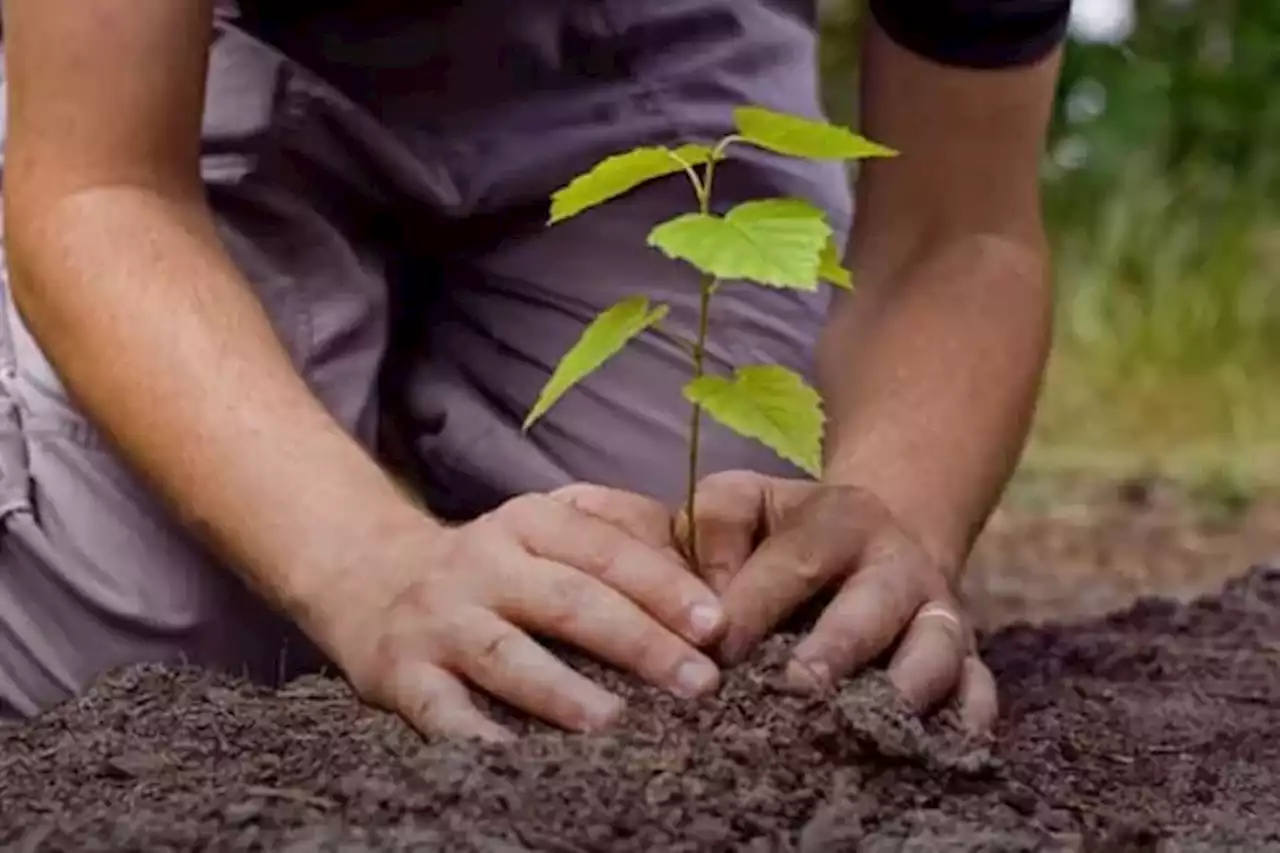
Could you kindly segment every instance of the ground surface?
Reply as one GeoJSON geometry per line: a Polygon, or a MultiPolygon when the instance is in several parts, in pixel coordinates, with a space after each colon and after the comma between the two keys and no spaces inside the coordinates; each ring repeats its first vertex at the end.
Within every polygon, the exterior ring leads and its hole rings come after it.
{"type": "Polygon", "coordinates": [[[1005,716],[993,744],[967,741],[941,716],[922,725],[898,708],[892,694],[875,674],[858,680],[829,699],[800,699],[775,690],[773,680],[786,637],[730,678],[716,700],[684,705],[644,689],[631,689],[630,724],[610,736],[568,737],[527,725],[527,737],[510,748],[421,743],[390,718],[358,710],[337,683],[307,679],[277,694],[204,673],[137,669],[108,678],[87,698],[25,726],[0,727],[0,850],[138,849],[526,850],[977,851],[1280,850],[1280,571],[1247,568],[1277,550],[1257,508],[1234,507],[1229,519],[1127,485],[1063,520],[1062,506],[1012,508],[996,520],[974,563],[974,604],[990,625],[1022,617],[1072,616],[1071,625],[1010,625],[985,637],[986,656],[1002,683],[1005,716]],[[1150,599],[1106,617],[1084,617],[1152,588],[1168,588],[1184,598],[1208,586],[1218,590],[1192,603],[1150,599]],[[1110,578],[1105,595],[1068,595],[1110,578]]]}
{"type": "Polygon", "coordinates": [[[1280,565],[1280,490],[1254,488],[1227,480],[1204,478],[1187,486],[1163,479],[1136,478],[1115,482],[1095,477],[1072,478],[1023,476],[1016,482],[980,542],[967,575],[967,596],[972,612],[984,628],[993,629],[1015,620],[1076,619],[1103,615],[1129,605],[1139,595],[1169,595],[1183,600],[1217,591],[1222,583],[1254,564],[1280,565]]]}

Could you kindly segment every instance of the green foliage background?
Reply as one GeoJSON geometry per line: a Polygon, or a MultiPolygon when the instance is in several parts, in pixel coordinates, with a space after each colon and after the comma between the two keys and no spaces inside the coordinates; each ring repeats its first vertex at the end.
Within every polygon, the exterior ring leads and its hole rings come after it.
{"type": "MultiPolygon", "coordinates": [[[[1044,173],[1047,217],[1055,250],[1059,299],[1057,345],[1028,463],[1045,467],[1117,467],[1234,474],[1262,479],[1280,479],[1280,177],[1280,0],[1134,0],[1134,28],[1120,44],[1088,43],[1073,36],[1066,53],[1044,173]]],[[[823,4],[824,81],[829,111],[835,120],[851,121],[856,70],[856,30],[863,0],[829,0],[823,4]]]]}

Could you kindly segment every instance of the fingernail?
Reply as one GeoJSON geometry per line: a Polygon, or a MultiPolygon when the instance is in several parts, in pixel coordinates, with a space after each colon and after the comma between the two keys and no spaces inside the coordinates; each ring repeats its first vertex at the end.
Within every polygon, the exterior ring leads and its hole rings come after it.
{"type": "Polygon", "coordinates": [[[606,728],[615,722],[623,711],[625,706],[622,700],[617,697],[610,695],[592,701],[585,707],[588,728],[594,730],[606,728]]]}
{"type": "Polygon", "coordinates": [[[505,728],[497,727],[498,728],[484,730],[476,734],[476,737],[483,742],[493,744],[498,744],[511,743],[517,740],[516,734],[505,728]]]}
{"type": "Polygon", "coordinates": [[[710,604],[704,603],[693,606],[689,613],[689,625],[695,642],[705,642],[713,638],[721,627],[724,616],[722,608],[717,604],[710,604]]]}
{"type": "Polygon", "coordinates": [[[831,688],[831,672],[828,665],[819,661],[810,661],[792,660],[788,665],[786,672],[786,678],[789,685],[795,689],[808,693],[821,693],[831,688]]]}
{"type": "Polygon", "coordinates": [[[719,671],[713,664],[704,660],[692,660],[684,663],[677,670],[673,692],[681,698],[690,699],[698,697],[715,687],[719,679],[719,671]]]}

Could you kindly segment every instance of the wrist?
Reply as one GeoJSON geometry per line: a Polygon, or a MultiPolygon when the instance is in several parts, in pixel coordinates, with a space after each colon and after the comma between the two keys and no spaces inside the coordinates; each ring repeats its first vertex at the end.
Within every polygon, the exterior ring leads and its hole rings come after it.
{"type": "Polygon", "coordinates": [[[279,549],[267,556],[266,570],[259,572],[274,603],[319,643],[328,647],[330,630],[349,615],[359,617],[353,603],[361,599],[373,578],[394,565],[407,565],[415,554],[423,555],[447,528],[424,509],[405,489],[361,453],[347,471],[328,470],[324,479],[326,486],[311,493],[294,505],[292,529],[278,536],[279,549]]]}
{"type": "Polygon", "coordinates": [[[824,471],[822,482],[833,485],[861,489],[873,496],[903,530],[916,540],[950,582],[958,583],[963,576],[972,543],[971,531],[974,527],[962,513],[956,512],[957,502],[945,499],[946,492],[937,481],[901,462],[888,468],[864,464],[863,460],[852,455],[833,454],[824,471]]]}
{"type": "Polygon", "coordinates": [[[353,654],[359,655],[364,645],[362,639],[372,637],[385,609],[431,562],[430,554],[436,550],[445,526],[406,503],[412,513],[400,518],[399,507],[382,518],[348,530],[339,542],[333,542],[334,554],[324,562],[313,564],[297,563],[289,573],[289,589],[283,597],[283,612],[344,672],[350,669],[353,654]]]}

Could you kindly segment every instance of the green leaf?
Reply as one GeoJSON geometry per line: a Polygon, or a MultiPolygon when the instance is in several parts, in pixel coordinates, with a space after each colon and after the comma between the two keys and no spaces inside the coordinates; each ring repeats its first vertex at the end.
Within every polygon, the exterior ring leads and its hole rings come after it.
{"type": "Polygon", "coordinates": [[[777,112],[756,106],[747,106],[735,109],[735,120],[739,135],[747,142],[777,153],[795,157],[826,160],[844,160],[896,156],[898,152],[863,137],[843,127],[825,122],[777,112]]]}
{"type": "MultiPolygon", "coordinates": [[[[695,167],[702,165],[710,161],[714,152],[712,146],[694,143],[687,143],[674,150],[677,159],[690,166],[695,167]]],[[[717,158],[718,162],[724,160],[724,154],[720,153],[717,158]]]]}
{"type": "Polygon", "coordinates": [[[814,477],[821,476],[822,441],[825,419],[819,394],[798,375],[783,367],[774,365],[740,367],[732,377],[709,375],[693,380],[685,387],[684,394],[689,401],[702,407],[720,423],[741,435],[761,442],[814,477]]]}
{"type": "Polygon", "coordinates": [[[702,272],[720,279],[744,279],[771,286],[813,291],[817,289],[821,251],[832,232],[821,210],[803,200],[783,198],[746,202],[734,208],[723,218],[712,214],[686,214],[659,225],[649,234],[648,243],[672,258],[686,261],[702,272]]]}
{"type": "Polygon", "coordinates": [[[684,171],[687,165],[693,168],[706,163],[711,159],[712,149],[705,145],[688,144],[674,150],[663,146],[642,147],[606,158],[553,195],[549,224],[555,224],[611,199],[624,194],[650,180],[684,171]]]}
{"type": "Polygon", "coordinates": [[[665,305],[651,306],[648,297],[640,295],[627,299],[602,312],[586,327],[577,343],[563,356],[526,419],[523,428],[527,430],[573,387],[623,349],[628,342],[663,319],[670,309],[665,305]]]}
{"type": "Polygon", "coordinates": [[[819,278],[835,286],[851,291],[853,287],[851,272],[843,266],[839,248],[833,236],[828,239],[820,258],[819,278]]]}

